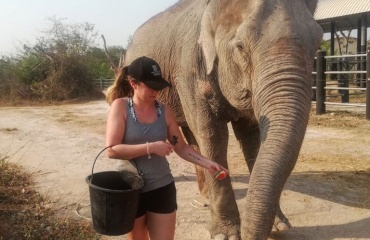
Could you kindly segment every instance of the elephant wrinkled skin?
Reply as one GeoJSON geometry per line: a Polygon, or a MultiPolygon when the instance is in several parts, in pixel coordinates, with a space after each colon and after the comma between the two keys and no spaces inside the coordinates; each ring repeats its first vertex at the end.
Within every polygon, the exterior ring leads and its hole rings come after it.
{"type": "Polygon", "coordinates": [[[209,198],[211,215],[209,230],[212,238],[247,239],[267,239],[274,225],[281,229],[291,227],[280,209],[279,199],[285,183],[295,165],[306,130],[311,102],[311,76],[313,60],[322,38],[322,30],[312,16],[317,4],[316,0],[182,0],[173,6],[150,19],[136,31],[126,54],[125,64],[127,65],[137,57],[146,56],[153,58],[161,65],[163,76],[174,86],[161,92],[159,96],[160,101],[169,104],[175,112],[179,123],[188,142],[199,149],[201,153],[227,167],[228,122],[231,122],[235,135],[239,142],[251,175],[245,205],[239,214],[229,177],[222,181],[214,180],[210,174],[197,170],[200,191],[209,198]]]}

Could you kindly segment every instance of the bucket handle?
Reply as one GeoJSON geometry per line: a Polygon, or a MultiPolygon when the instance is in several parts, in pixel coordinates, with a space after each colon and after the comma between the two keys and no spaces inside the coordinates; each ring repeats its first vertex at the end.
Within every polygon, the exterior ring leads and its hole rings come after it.
{"type": "Polygon", "coordinates": [[[104,148],[104,149],[99,152],[94,161],[92,168],[91,174],[91,178],[90,182],[92,183],[93,177],[93,173],[95,164],[97,160],[101,153],[105,151],[107,148],[110,148],[116,145],[111,145],[104,148]]]}

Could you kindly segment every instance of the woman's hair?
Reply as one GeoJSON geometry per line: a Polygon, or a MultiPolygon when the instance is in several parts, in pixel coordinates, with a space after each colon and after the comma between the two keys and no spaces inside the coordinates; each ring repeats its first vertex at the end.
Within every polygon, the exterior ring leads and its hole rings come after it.
{"type": "Polygon", "coordinates": [[[132,96],[133,94],[133,89],[129,81],[130,80],[136,81],[127,74],[128,67],[123,67],[125,68],[120,68],[118,72],[115,76],[115,80],[112,86],[110,86],[107,90],[106,97],[106,101],[108,102],[109,106],[115,99],[128,96],[132,96]]]}

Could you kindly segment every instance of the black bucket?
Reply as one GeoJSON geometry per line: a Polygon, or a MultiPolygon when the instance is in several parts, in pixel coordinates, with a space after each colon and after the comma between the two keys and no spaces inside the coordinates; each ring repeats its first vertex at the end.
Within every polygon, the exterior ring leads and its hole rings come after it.
{"type": "Polygon", "coordinates": [[[110,171],[95,173],[93,173],[94,166],[97,158],[106,148],[99,153],[94,162],[92,169],[92,174],[85,179],[89,186],[90,200],[92,220],[94,230],[100,234],[112,236],[122,235],[130,232],[133,228],[140,196],[141,189],[143,186],[143,181],[141,177],[134,173],[126,171],[110,171]]]}

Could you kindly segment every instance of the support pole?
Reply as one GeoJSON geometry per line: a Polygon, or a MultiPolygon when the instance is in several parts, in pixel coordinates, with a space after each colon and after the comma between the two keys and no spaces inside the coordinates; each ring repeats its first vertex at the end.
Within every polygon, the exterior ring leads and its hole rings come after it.
{"type": "MultiPolygon", "coordinates": [[[[312,74],[312,86],[315,87],[316,87],[317,78],[317,74],[312,74]]],[[[316,101],[316,88],[314,89],[312,89],[312,94],[311,101],[316,101]]],[[[313,65],[313,71],[316,72],[317,68],[317,60],[315,57],[313,65]]]]}
{"type": "MultiPolygon", "coordinates": [[[[362,24],[362,20],[360,17],[358,20],[357,37],[357,54],[360,54],[361,52],[361,34],[362,30],[361,29],[362,24]]],[[[356,86],[360,87],[361,85],[361,74],[357,73],[355,82],[356,86]]],[[[361,70],[361,57],[357,57],[356,59],[357,65],[357,70],[361,70]]]]}
{"type": "Polygon", "coordinates": [[[367,68],[366,89],[366,119],[369,120],[370,120],[370,48],[368,48],[367,51],[367,62],[366,66],[367,68]]]}
{"type": "MultiPolygon", "coordinates": [[[[367,16],[366,14],[362,14],[362,18],[361,35],[361,50],[364,54],[367,50],[367,16]]],[[[366,75],[364,74],[362,74],[361,80],[360,87],[365,87],[366,81],[367,83],[366,75]]],[[[365,70],[367,65],[366,64],[366,60],[364,56],[363,58],[362,65],[362,69],[360,70],[365,70]]]]}
{"type": "MultiPolygon", "coordinates": [[[[336,55],[335,54],[335,34],[336,30],[335,21],[331,21],[331,31],[330,48],[330,56],[336,55]]],[[[330,71],[337,71],[338,67],[337,63],[331,60],[329,60],[330,65],[329,66],[330,71]]],[[[331,80],[337,80],[338,76],[335,74],[330,74],[328,75],[330,79],[331,80]]]]}
{"type": "Polygon", "coordinates": [[[320,115],[325,113],[325,108],[326,90],[325,92],[326,80],[325,74],[326,68],[326,61],[325,57],[326,53],[327,52],[319,50],[317,53],[317,63],[316,70],[317,68],[316,83],[316,115],[320,115]]]}
{"type": "MultiPolygon", "coordinates": [[[[339,74],[338,77],[338,83],[339,87],[344,87],[348,88],[349,86],[349,82],[348,75],[346,74],[339,74]]],[[[341,95],[341,102],[344,103],[349,103],[349,90],[342,90],[342,89],[337,92],[341,95]]],[[[346,60],[343,56],[342,58],[338,58],[338,71],[345,71],[348,69],[345,69],[345,62],[346,60]]]]}

